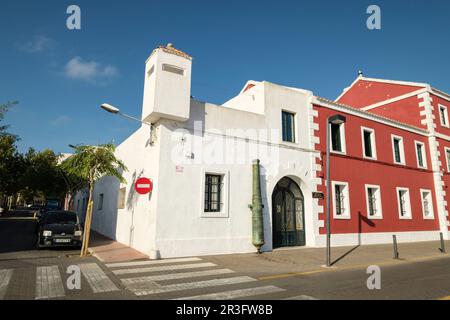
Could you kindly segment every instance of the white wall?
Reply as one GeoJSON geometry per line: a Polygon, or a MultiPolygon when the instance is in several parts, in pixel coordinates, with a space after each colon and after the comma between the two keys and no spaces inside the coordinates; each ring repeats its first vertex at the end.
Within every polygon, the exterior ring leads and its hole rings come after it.
{"type": "Polygon", "coordinates": [[[189,119],[190,103],[191,75],[191,60],[187,58],[165,52],[160,48],[154,50],[152,54],[146,62],[145,72],[144,91],[143,108],[142,119],[152,123],[158,121],[161,117],[181,121],[189,119]],[[184,70],[184,75],[180,75],[162,70],[164,64],[177,67],[184,70]],[[152,67],[154,71],[151,76],[147,75],[152,67]]]}
{"type": "MultiPolygon", "coordinates": [[[[264,111],[266,115],[192,101],[190,119],[184,123],[162,120],[159,135],[162,144],[159,183],[160,193],[157,216],[157,233],[156,246],[162,257],[170,257],[256,251],[251,242],[251,210],[247,207],[251,203],[252,191],[252,160],[260,158],[262,167],[261,174],[264,209],[265,241],[264,250],[272,250],[271,201],[272,191],[281,177],[290,176],[299,184],[305,196],[305,218],[307,237],[307,245],[315,245],[314,233],[317,228],[317,211],[310,192],[315,191],[316,183],[312,171],[313,153],[300,151],[297,148],[310,148],[310,114],[309,94],[264,82],[256,90],[261,96],[254,99],[264,104],[254,107],[264,111]],[[226,129],[253,129],[257,132],[273,129],[278,129],[274,144],[268,148],[270,152],[265,152],[267,138],[259,142],[241,141],[246,153],[242,163],[212,161],[204,155],[222,149],[226,155],[235,153],[237,149],[235,145],[226,143],[234,140],[232,136],[226,133],[226,129]],[[228,183],[224,215],[208,218],[202,211],[203,177],[205,172],[225,174],[228,183]],[[281,142],[281,112],[282,108],[296,113],[296,134],[298,141],[294,144],[281,142]],[[202,142],[203,149],[196,148],[194,130],[196,121],[201,121],[203,126],[201,133],[197,133],[202,142]],[[181,155],[178,159],[173,156],[174,150],[181,155]],[[194,155],[192,159],[185,158],[190,154],[194,155]]],[[[246,138],[250,132],[233,132],[237,137],[246,138]]]]}

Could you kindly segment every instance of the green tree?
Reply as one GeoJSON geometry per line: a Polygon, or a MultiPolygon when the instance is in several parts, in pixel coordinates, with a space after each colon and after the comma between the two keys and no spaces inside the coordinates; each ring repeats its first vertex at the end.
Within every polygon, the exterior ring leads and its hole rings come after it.
{"type": "Polygon", "coordinates": [[[18,137],[7,132],[8,126],[3,123],[5,115],[9,108],[18,103],[14,101],[4,104],[0,104],[0,207],[3,203],[7,196],[12,196],[16,194],[21,187],[18,182],[24,170],[25,166],[23,158],[17,150],[16,143],[19,139],[18,137]]]}
{"type": "Polygon", "coordinates": [[[3,121],[6,113],[12,106],[18,104],[18,102],[16,101],[12,101],[4,104],[0,104],[0,136],[11,135],[6,131],[9,127],[9,125],[6,125],[2,124],[3,121]]]}
{"type": "Polygon", "coordinates": [[[87,209],[83,239],[83,243],[81,252],[81,256],[86,256],[88,252],[90,232],[92,217],[94,182],[104,176],[113,176],[118,178],[120,182],[125,182],[121,172],[128,170],[127,169],[123,162],[115,157],[115,145],[110,143],[98,146],[86,146],[88,145],[73,146],[74,154],[64,161],[61,166],[66,173],[76,176],[88,181],[89,191],[89,197],[87,209]]]}
{"type": "Polygon", "coordinates": [[[0,135],[0,193],[9,196],[15,195],[22,187],[19,182],[24,171],[26,166],[25,162],[21,154],[17,150],[16,144],[17,138],[10,135],[0,135]]]}
{"type": "Polygon", "coordinates": [[[26,168],[20,180],[22,187],[21,193],[28,201],[37,196],[42,198],[53,197],[61,198],[67,193],[67,188],[62,174],[58,164],[60,156],[56,154],[51,150],[47,149],[37,153],[34,149],[30,148],[24,157],[26,168]]]}

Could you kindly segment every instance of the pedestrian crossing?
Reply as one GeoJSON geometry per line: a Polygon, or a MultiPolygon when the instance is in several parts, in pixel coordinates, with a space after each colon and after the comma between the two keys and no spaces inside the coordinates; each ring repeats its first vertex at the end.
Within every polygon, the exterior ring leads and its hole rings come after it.
{"type": "Polygon", "coordinates": [[[74,289],[68,284],[72,274],[67,272],[67,266],[59,265],[51,265],[14,269],[0,269],[0,300],[7,299],[16,299],[25,283],[30,283],[30,293],[24,298],[37,300],[83,298],[90,297],[93,299],[106,297],[105,294],[113,294],[108,297],[118,297],[113,293],[119,293],[121,297],[133,297],[145,299],[200,300],[272,299],[299,300],[311,300],[315,298],[296,294],[292,297],[286,296],[290,293],[284,289],[254,278],[197,257],[173,259],[134,261],[102,264],[98,262],[88,262],[71,265],[78,267],[78,275],[83,284],[82,288],[74,289]]]}
{"type": "Polygon", "coordinates": [[[59,270],[59,266],[56,265],[52,266],[45,266],[37,268],[36,282],[36,292],[35,299],[48,299],[64,297],[65,293],[63,284],[59,270]]]}
{"type": "Polygon", "coordinates": [[[13,271],[12,269],[2,269],[4,270],[0,270],[0,299],[1,301],[4,297],[10,281],[13,271]]]}
{"type": "Polygon", "coordinates": [[[215,264],[199,258],[180,258],[174,259],[111,263],[106,265],[120,280],[124,287],[138,297],[147,298],[166,298],[177,300],[226,300],[259,297],[265,295],[280,293],[287,290],[271,285],[260,285],[258,280],[249,276],[241,275],[229,268],[222,268],[215,264]]]}
{"type": "Polygon", "coordinates": [[[96,263],[89,263],[87,264],[81,264],[80,267],[81,271],[92,289],[94,293],[108,292],[120,290],[116,286],[112,280],[110,280],[102,270],[96,263]]]}
{"type": "MultiPolygon", "coordinates": [[[[80,292],[82,288],[74,289],[67,286],[66,279],[71,275],[66,273],[65,267],[58,265],[51,265],[47,266],[39,266],[34,268],[4,269],[0,269],[0,300],[16,298],[14,294],[8,296],[8,292],[15,292],[14,288],[10,289],[10,287],[14,287],[12,279],[16,278],[16,286],[21,287],[26,287],[32,291],[32,286],[28,286],[27,281],[22,279],[29,279],[30,273],[35,273],[34,292],[24,295],[24,298],[29,298],[37,300],[52,299],[63,299],[72,294],[76,294],[80,292]]],[[[116,285],[106,274],[97,263],[84,263],[71,266],[78,266],[80,271],[78,275],[80,277],[79,282],[81,283],[81,276],[87,285],[82,292],[85,294],[93,294],[114,292],[120,290],[116,285]]]]}

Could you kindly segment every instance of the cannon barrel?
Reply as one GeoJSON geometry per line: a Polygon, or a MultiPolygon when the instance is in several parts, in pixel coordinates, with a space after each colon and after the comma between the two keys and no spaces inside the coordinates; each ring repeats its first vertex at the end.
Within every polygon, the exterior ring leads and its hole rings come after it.
{"type": "Polygon", "coordinates": [[[261,248],[264,244],[264,236],[263,213],[263,208],[261,192],[260,177],[260,160],[258,159],[253,161],[253,165],[252,169],[253,175],[253,186],[252,203],[250,207],[252,211],[252,241],[253,245],[257,248],[257,252],[261,254],[261,248]]]}

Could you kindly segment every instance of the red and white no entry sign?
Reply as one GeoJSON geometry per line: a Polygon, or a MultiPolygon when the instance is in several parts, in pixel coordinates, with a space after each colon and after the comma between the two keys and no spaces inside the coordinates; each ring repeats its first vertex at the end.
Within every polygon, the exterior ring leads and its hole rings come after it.
{"type": "Polygon", "coordinates": [[[135,187],[136,192],[142,195],[148,194],[148,193],[152,191],[153,187],[153,184],[151,180],[147,178],[139,178],[135,183],[134,187],[135,187]]]}

